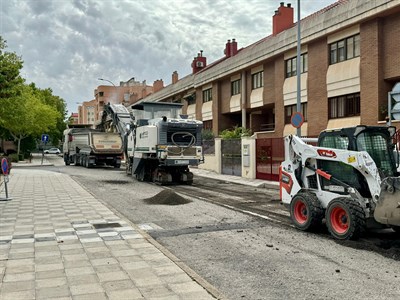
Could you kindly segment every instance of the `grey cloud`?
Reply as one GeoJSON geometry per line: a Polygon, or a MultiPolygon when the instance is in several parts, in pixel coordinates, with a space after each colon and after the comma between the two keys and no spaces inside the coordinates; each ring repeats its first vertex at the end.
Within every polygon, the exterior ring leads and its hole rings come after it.
{"type": "MultiPolygon", "coordinates": [[[[200,49],[204,50],[204,54],[210,63],[222,57],[226,40],[236,38],[240,47],[249,45],[270,34],[273,13],[278,7],[281,0],[173,0],[123,0],[114,1],[96,0],[0,0],[1,2],[2,37],[8,41],[9,50],[17,52],[25,62],[22,72],[27,79],[44,88],[51,87],[54,93],[67,100],[69,112],[76,110],[76,103],[93,99],[93,89],[100,84],[96,78],[103,77],[116,83],[134,77],[140,81],[146,80],[150,85],[156,79],[163,79],[165,84],[170,84],[172,71],[177,70],[181,78],[191,72],[190,62],[200,49]]],[[[336,0],[321,0],[319,1],[303,1],[302,12],[308,14],[336,0]]]]}

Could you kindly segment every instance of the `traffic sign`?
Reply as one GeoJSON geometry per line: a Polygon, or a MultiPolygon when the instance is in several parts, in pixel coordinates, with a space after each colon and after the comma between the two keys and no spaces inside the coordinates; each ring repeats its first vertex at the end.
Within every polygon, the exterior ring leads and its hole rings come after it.
{"type": "Polygon", "coordinates": [[[49,135],[45,134],[42,134],[41,139],[41,140],[43,143],[47,143],[49,140],[49,135]]]}
{"type": "Polygon", "coordinates": [[[1,168],[2,174],[7,175],[8,175],[9,171],[9,167],[8,162],[6,158],[2,158],[1,163],[1,168]]]}
{"type": "Polygon", "coordinates": [[[291,118],[291,122],[292,126],[296,128],[300,128],[303,125],[304,121],[304,117],[301,112],[294,112],[291,118]]]}

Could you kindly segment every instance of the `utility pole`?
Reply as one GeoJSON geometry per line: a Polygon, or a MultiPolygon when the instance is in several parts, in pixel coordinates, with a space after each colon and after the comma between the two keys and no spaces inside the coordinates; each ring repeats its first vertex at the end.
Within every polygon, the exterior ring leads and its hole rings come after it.
{"type": "MultiPolygon", "coordinates": [[[[300,33],[301,35],[300,26],[300,0],[297,0],[297,65],[296,67],[297,71],[296,76],[297,74],[297,100],[296,111],[300,113],[301,113],[301,65],[300,61],[301,57],[301,38],[300,33]]],[[[297,136],[301,137],[301,125],[297,130],[297,136]]]]}

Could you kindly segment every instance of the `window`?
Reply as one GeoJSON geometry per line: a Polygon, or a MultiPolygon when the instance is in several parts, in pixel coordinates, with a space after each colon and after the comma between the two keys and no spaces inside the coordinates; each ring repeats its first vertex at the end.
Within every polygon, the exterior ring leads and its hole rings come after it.
{"type": "MultiPolygon", "coordinates": [[[[285,61],[286,77],[286,78],[294,76],[298,75],[297,74],[297,57],[294,57],[285,61]]],[[[305,53],[301,55],[300,67],[301,73],[304,73],[308,71],[308,53],[305,53]]]]}
{"type": "Polygon", "coordinates": [[[210,120],[207,120],[209,121],[203,121],[203,130],[212,130],[212,124],[213,126],[212,122],[214,121],[210,120]]]}
{"type": "Polygon", "coordinates": [[[253,74],[252,75],[252,89],[256,89],[262,87],[263,87],[263,71],[260,71],[260,72],[253,74]]]}
{"type": "Polygon", "coordinates": [[[99,92],[99,96],[102,97],[104,94],[104,92],[99,92]]]}
{"type": "Polygon", "coordinates": [[[329,119],[341,118],[345,117],[358,116],[360,115],[360,93],[354,93],[356,94],[342,95],[344,96],[333,97],[328,99],[329,119]]]}
{"type": "Polygon", "coordinates": [[[360,56],[360,38],[359,34],[339,41],[337,41],[329,45],[330,53],[330,64],[333,64],[347,60],[360,56]]]}
{"type": "Polygon", "coordinates": [[[231,96],[236,95],[241,93],[241,81],[240,79],[238,80],[232,81],[231,84],[231,96]]]}
{"type": "Polygon", "coordinates": [[[204,90],[203,91],[203,103],[207,102],[212,101],[212,88],[204,90]]]}
{"type": "Polygon", "coordinates": [[[187,97],[186,98],[188,105],[192,105],[196,103],[196,96],[197,95],[193,94],[187,97]]]}
{"type": "MultiPolygon", "coordinates": [[[[290,124],[291,122],[291,118],[293,114],[293,113],[297,112],[297,105],[295,104],[293,105],[285,106],[285,124],[290,124]]],[[[301,103],[301,113],[302,113],[304,117],[304,121],[307,121],[307,103],[301,103]]]]}

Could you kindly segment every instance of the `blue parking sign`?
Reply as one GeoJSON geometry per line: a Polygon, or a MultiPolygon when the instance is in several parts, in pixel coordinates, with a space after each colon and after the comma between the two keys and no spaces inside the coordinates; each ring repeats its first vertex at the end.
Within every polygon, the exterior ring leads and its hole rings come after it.
{"type": "Polygon", "coordinates": [[[42,142],[47,143],[49,140],[49,135],[45,134],[42,134],[41,139],[42,142]]]}

